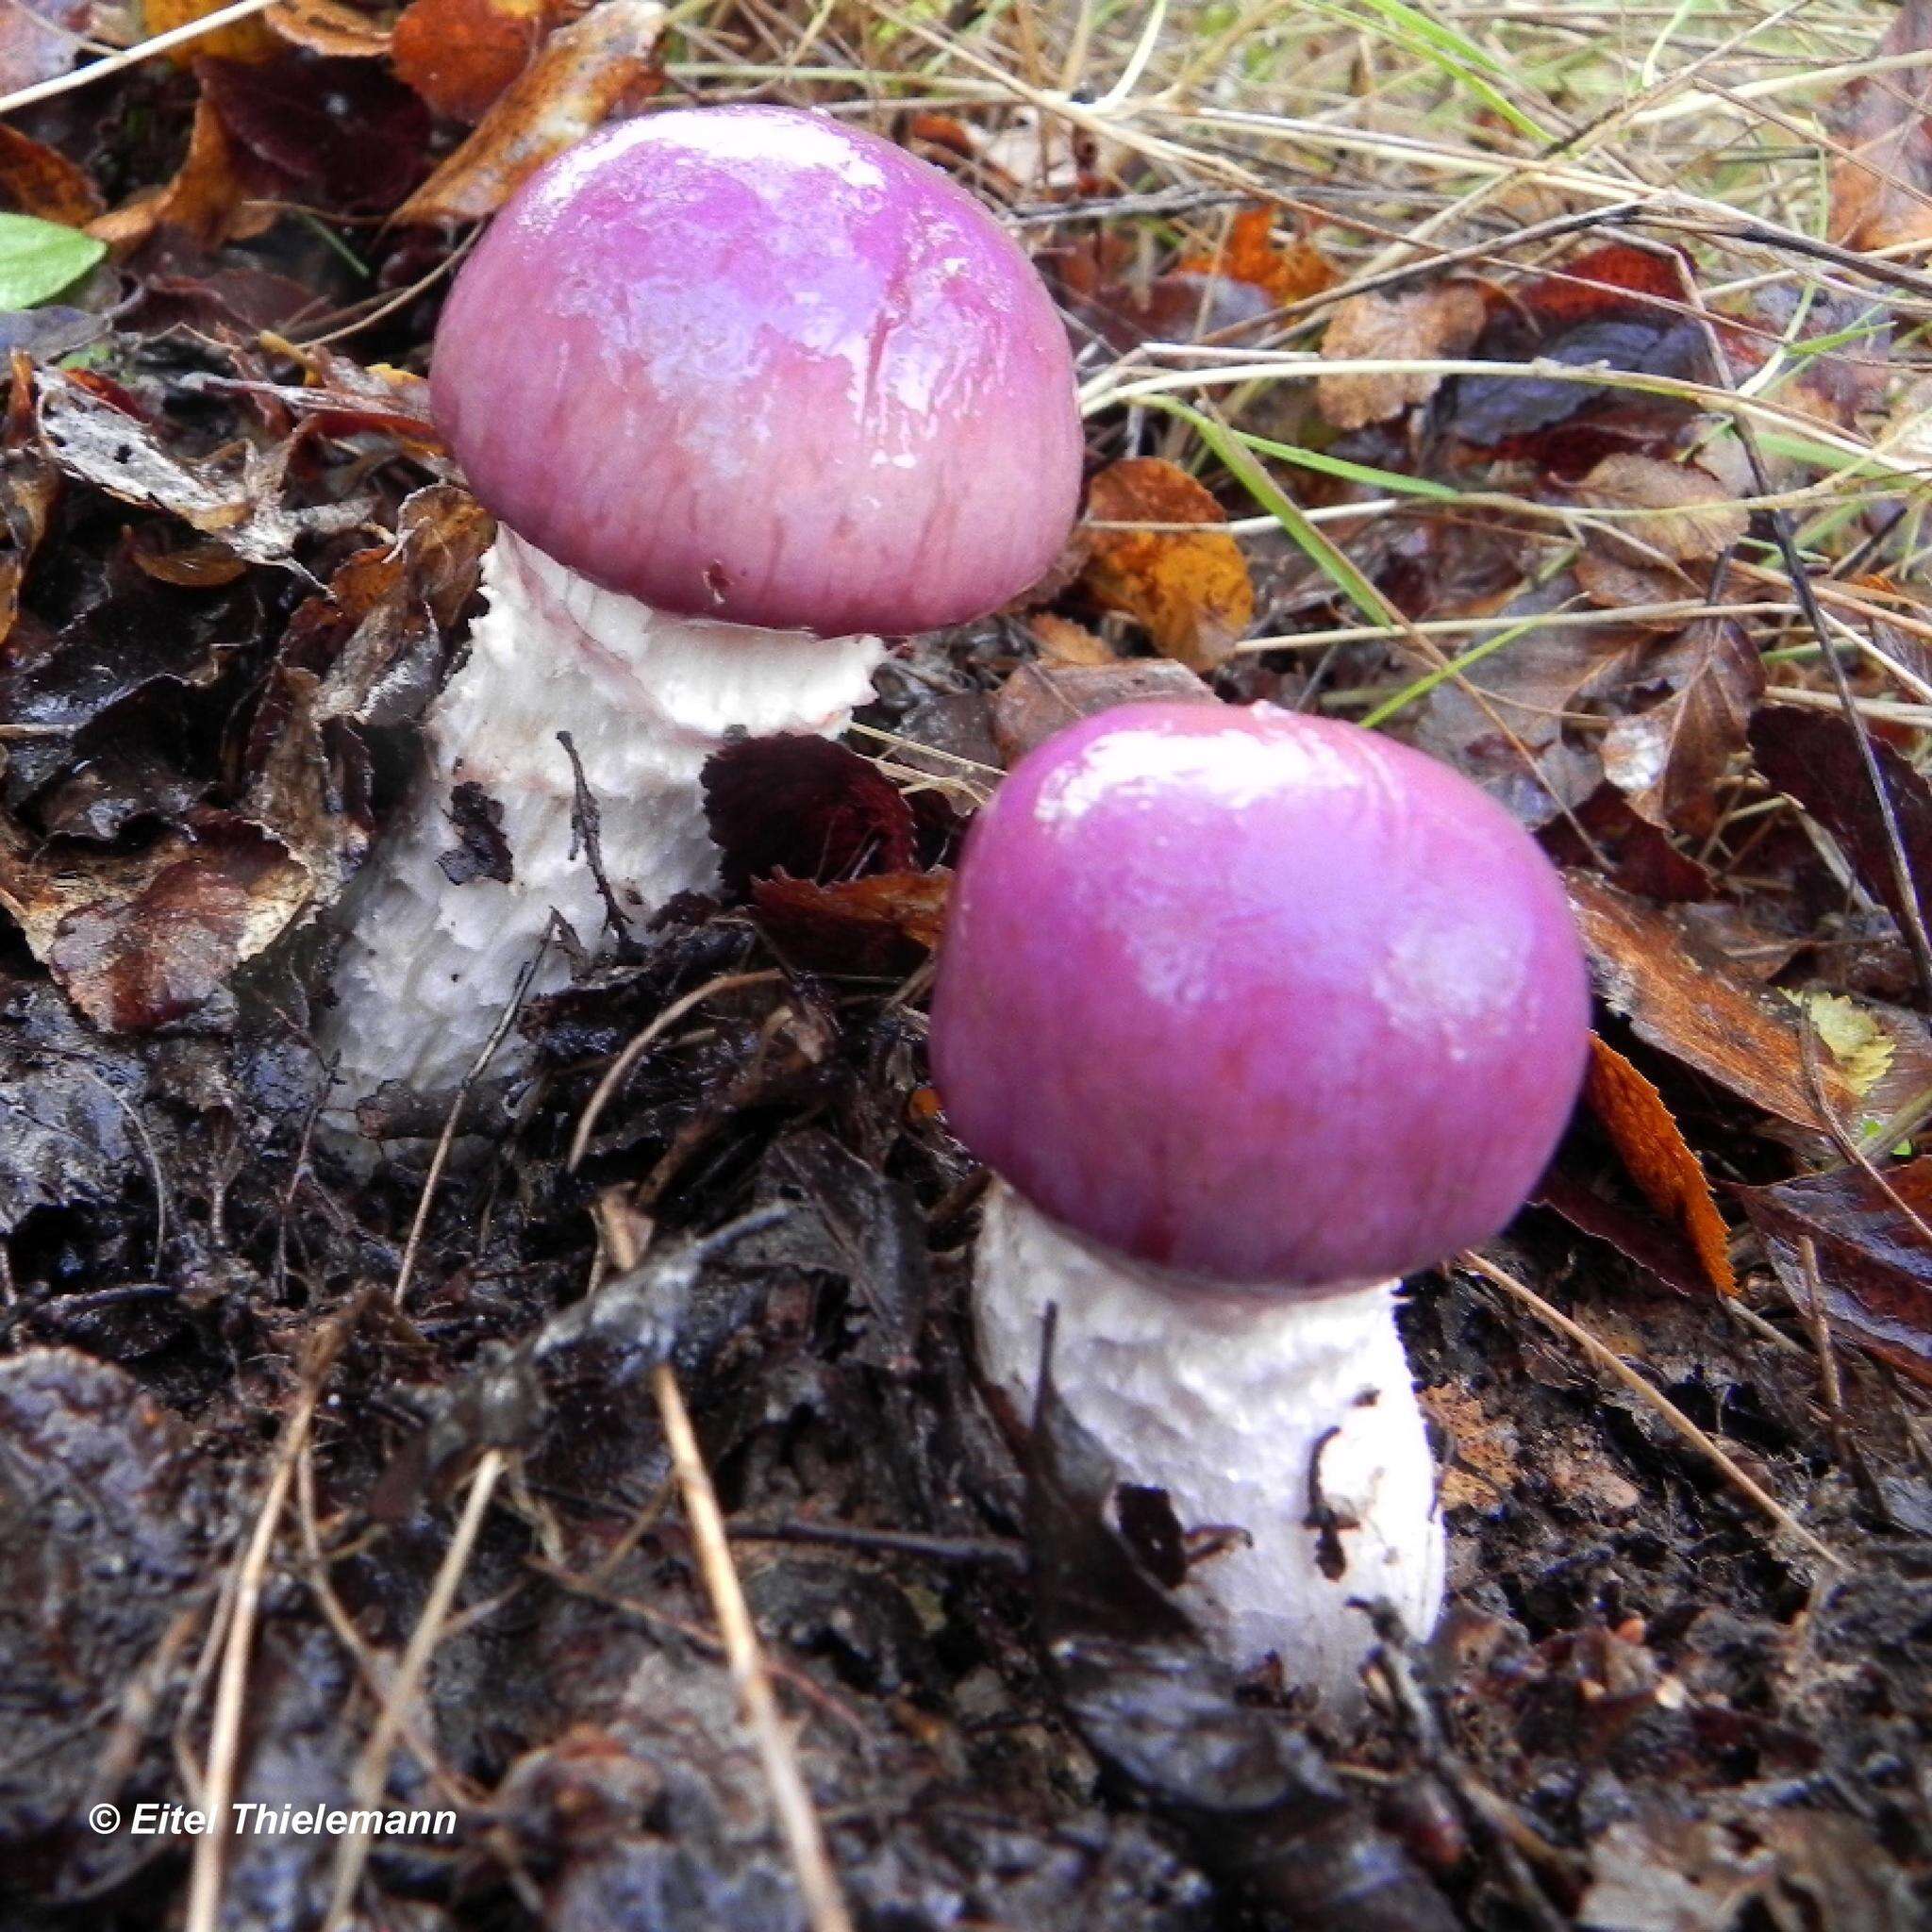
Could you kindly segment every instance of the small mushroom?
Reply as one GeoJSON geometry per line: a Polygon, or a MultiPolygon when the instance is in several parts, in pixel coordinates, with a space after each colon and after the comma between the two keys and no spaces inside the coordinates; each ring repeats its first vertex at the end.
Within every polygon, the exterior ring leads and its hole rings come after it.
{"type": "Polygon", "coordinates": [[[1350,1599],[1388,1602],[1416,1637],[1433,1626],[1443,1585],[1443,1546],[1430,1454],[1393,1313],[1400,1277],[1494,1235],[1532,1191],[1572,1112],[1586,1059],[1589,1010],[1585,965],[1558,876],[1530,838],[1490,798],[1449,769],[1374,733],[1283,710],[1156,703],[1112,709],[1065,730],[1023,759],[975,822],[964,853],[932,1006],[931,1061],[952,1129],[994,1174],[976,1256],[974,1305],[979,1364],[1020,1420],[1032,1415],[1049,1307],[1057,1309],[1051,1367],[1059,1398],[1112,1458],[1121,1483],[1164,1490],[1182,1526],[1245,1533],[1191,1568],[1181,1592],[1216,1646],[1241,1668],[1277,1656],[1286,1676],[1346,1708],[1374,1633],[1350,1599]]]}
{"type": "MultiPolygon", "coordinates": [[[[391,1078],[432,1091],[460,1079],[488,1038],[555,911],[592,951],[605,936],[607,909],[576,833],[571,739],[600,816],[603,866],[623,914],[645,919],[674,894],[715,881],[698,774],[728,733],[838,732],[870,693],[881,639],[981,616],[1029,586],[1059,553],[1076,508],[1082,447],[1067,336],[1031,264],[977,203],[935,169],[885,142],[807,111],[748,107],[659,112],[597,134],[538,172],[495,221],[458,277],[436,336],[431,382],[435,420],[483,504],[501,521],[466,660],[431,708],[422,796],[375,860],[352,907],[325,1041],[350,1105],[391,1078]]],[[[540,990],[564,974],[558,949],[540,990]]]]}

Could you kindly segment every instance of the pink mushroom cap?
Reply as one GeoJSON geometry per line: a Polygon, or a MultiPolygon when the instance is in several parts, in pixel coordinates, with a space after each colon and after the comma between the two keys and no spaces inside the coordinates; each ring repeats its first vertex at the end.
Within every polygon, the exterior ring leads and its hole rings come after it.
{"type": "Polygon", "coordinates": [[[1336,1290],[1401,1275],[1491,1237],[1516,1213],[1538,1180],[1571,1114],[1585,1066],[1590,1016],[1586,967],[1559,877],[1533,841],[1483,792],[1442,764],[1374,733],[1275,708],[1151,704],[1118,708],[1074,724],[1024,758],[974,823],[964,853],[932,1007],[931,1059],[951,1124],[965,1145],[1042,1212],[1099,1244],[1158,1269],[1251,1290],[1336,1290]]]}
{"type": "Polygon", "coordinates": [[[1077,508],[1082,442],[1067,335],[1031,263],[976,202],[934,168],[882,140],[815,114],[775,107],[661,111],[601,131],[538,171],[496,218],[458,277],[437,333],[431,376],[434,419],[483,503],[517,534],[581,575],[666,611],[823,634],[905,633],[980,616],[1032,584],[1059,553],[1077,508]]]}

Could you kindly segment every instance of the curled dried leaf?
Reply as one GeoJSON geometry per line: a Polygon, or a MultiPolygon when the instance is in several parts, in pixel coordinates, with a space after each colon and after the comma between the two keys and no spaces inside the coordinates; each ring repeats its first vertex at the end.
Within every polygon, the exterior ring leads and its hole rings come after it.
{"type": "Polygon", "coordinates": [[[82,227],[102,212],[102,201],[89,175],[67,157],[0,122],[0,194],[18,212],[49,222],[82,227]]]}
{"type": "Polygon", "coordinates": [[[1728,1234],[1702,1168],[1656,1086],[1626,1058],[1593,1035],[1585,1089],[1586,1105],[1604,1128],[1625,1169],[1653,1208],[1686,1238],[1711,1286],[1722,1295],[1735,1294],[1737,1285],[1728,1251],[1728,1234]]]}
{"type": "Polygon", "coordinates": [[[1586,505],[1635,513],[1617,518],[1617,530],[1674,562],[1712,560],[1745,535],[1750,516],[1720,481],[1700,468],[1633,454],[1616,454],[1600,460],[1577,488],[1577,494],[1586,505]]]}
{"type": "Polygon", "coordinates": [[[623,107],[637,105],[657,92],[663,78],[656,58],[665,10],[653,0],[607,0],[575,24],[550,36],[535,59],[501,94],[474,132],[395,213],[402,225],[480,221],[494,212],[536,168],[575,143],[623,107]]]}
{"type": "Polygon", "coordinates": [[[1092,479],[1087,509],[1090,523],[1198,525],[1196,530],[1089,529],[1089,556],[1080,582],[1097,602],[1139,621],[1161,652],[1198,672],[1223,662],[1254,618],[1254,592],[1245,559],[1232,536],[1213,526],[1225,523],[1225,513],[1206,488],[1185,472],[1161,458],[1135,458],[1115,461],[1092,479]]]}

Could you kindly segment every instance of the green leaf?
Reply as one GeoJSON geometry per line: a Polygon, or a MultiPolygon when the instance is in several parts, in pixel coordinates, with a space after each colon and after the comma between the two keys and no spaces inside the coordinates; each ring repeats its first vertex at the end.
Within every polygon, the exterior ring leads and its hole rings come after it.
{"type": "Polygon", "coordinates": [[[106,244],[79,230],[28,217],[0,213],[0,311],[25,309],[59,294],[93,268],[106,253],[106,244]]]}

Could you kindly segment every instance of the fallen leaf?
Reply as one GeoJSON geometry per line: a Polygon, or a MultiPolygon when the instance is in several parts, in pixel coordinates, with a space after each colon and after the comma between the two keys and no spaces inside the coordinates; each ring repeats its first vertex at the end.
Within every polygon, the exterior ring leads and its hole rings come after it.
{"type": "Polygon", "coordinates": [[[828,883],[870,874],[915,869],[919,826],[904,794],[873,761],[828,739],[801,734],[752,739],[727,745],[706,762],[702,778],[708,822],[720,854],[720,874],[730,890],[744,893],[754,880],[787,874],[793,879],[828,883]]]}
{"type": "Polygon", "coordinates": [[[1849,1168],[1759,1188],[1741,1188],[1732,1191],[1761,1237],[1772,1264],[1801,1309],[1808,1308],[1810,1294],[1799,1245],[1807,1239],[1813,1242],[1826,1316],[1834,1327],[1922,1383],[1932,1386],[1932,1243],[1924,1230],[1932,1224],[1932,1157],[1885,1169],[1886,1192],[1860,1169],[1849,1168]]]}
{"type": "MultiPolygon", "coordinates": [[[[235,22],[169,50],[169,57],[177,66],[190,67],[198,56],[210,56],[247,62],[270,59],[278,52],[276,41],[259,15],[235,22]]],[[[141,0],[142,22],[145,37],[152,37],[200,21],[227,4],[227,0],[141,0]]]]}
{"type": "Polygon", "coordinates": [[[0,8],[0,92],[14,92],[63,74],[74,66],[79,37],[86,32],[92,8],[92,0],[9,0],[0,8]]]}
{"type": "Polygon", "coordinates": [[[188,833],[168,835],[139,856],[108,855],[75,858],[41,847],[9,824],[0,824],[0,906],[17,921],[31,949],[83,1015],[107,1033],[145,1032],[192,1015],[225,986],[236,966],[264,951],[308,907],[311,876],[279,841],[242,818],[208,813],[188,833]]]}
{"type": "Polygon", "coordinates": [[[1119,705],[1151,701],[1218,703],[1211,690],[1186,667],[1167,659],[1136,659],[1101,667],[1022,664],[995,695],[991,722],[993,738],[1008,769],[1026,753],[1075,721],[1119,705]]]}
{"type": "Polygon", "coordinates": [[[8,124],[0,123],[0,191],[21,214],[78,228],[101,214],[103,203],[90,177],[81,168],[57,150],[34,141],[8,124]]]}
{"type": "Polygon", "coordinates": [[[773,943],[788,960],[814,971],[877,976],[903,974],[940,943],[953,874],[942,869],[926,872],[891,872],[825,885],[779,875],[754,880],[750,892],[760,922],[773,943]]]}
{"type": "MultiPolygon", "coordinates": [[[[1467,283],[1446,282],[1391,296],[1372,292],[1349,298],[1338,307],[1323,339],[1322,353],[1325,358],[1428,359],[1458,357],[1474,343],[1488,314],[1481,292],[1467,283]]],[[[1444,378],[1427,370],[1357,375],[1324,375],[1316,382],[1316,398],[1323,415],[1339,429],[1357,429],[1390,417],[1434,395],[1444,378]]]]}
{"type": "MultiPolygon", "coordinates": [[[[1840,715],[1766,706],[1752,723],[1748,738],[1758,769],[1771,786],[1791,797],[1833,836],[1863,887],[1904,925],[1907,910],[1895,878],[1882,816],[1869,782],[1853,726],[1840,715]]],[[[1893,746],[1874,736],[1871,744],[1889,792],[1919,908],[1924,911],[1932,876],[1932,784],[1893,746]]]]}
{"type": "MultiPolygon", "coordinates": [[[[1612,1010],[1627,1018],[1639,1039],[1769,1113],[1811,1131],[1826,1130],[1807,1081],[1798,1014],[1789,1002],[1747,980],[1665,914],[1582,872],[1565,875],[1598,991],[1612,1010]]],[[[1840,1072],[1827,1060],[1818,1068],[1826,1101],[1840,1119],[1856,1118],[1857,1098],[1840,1072]]]]}
{"type": "Polygon", "coordinates": [[[58,469],[127,502],[167,511],[207,535],[216,536],[247,559],[301,572],[292,549],[300,539],[350,529],[365,519],[369,505],[359,500],[291,509],[281,503],[283,471],[291,449],[286,441],[272,453],[245,450],[237,474],[175,457],[163,448],[155,431],[72,373],[43,370],[39,380],[38,415],[44,453],[58,469]]]}
{"type": "Polygon", "coordinates": [[[1245,559],[1232,536],[1211,526],[1226,523],[1224,512],[1205,487],[1185,472],[1161,458],[1135,458],[1116,461],[1096,475],[1090,487],[1087,512],[1090,523],[1182,524],[1204,526],[1199,534],[1161,531],[1087,529],[1088,557],[1080,583],[1095,601],[1140,622],[1160,652],[1198,672],[1222,663],[1254,618],[1254,593],[1245,559]]]}
{"type": "Polygon", "coordinates": [[[1285,307],[1332,287],[1339,278],[1337,269],[1311,244],[1296,236],[1283,244],[1274,235],[1274,209],[1266,204],[1241,208],[1230,223],[1225,240],[1213,256],[1193,255],[1182,258],[1176,264],[1176,273],[1222,275],[1260,290],[1272,307],[1285,307]]]}
{"type": "Polygon", "coordinates": [[[1862,1099],[1883,1080],[1891,1068],[1896,1050],[1894,1041],[1874,1016],[1847,996],[1809,988],[1802,993],[1787,993],[1801,1008],[1855,1093],[1862,1099]]]}
{"type": "Polygon", "coordinates": [[[1038,612],[1027,619],[1027,626],[1041,651],[1042,659],[1055,664],[1098,667],[1121,662],[1121,653],[1113,648],[1106,639],[1077,624],[1049,612],[1038,612]]]}
{"type": "Polygon", "coordinates": [[[1624,1058],[1593,1034],[1584,1092],[1586,1103],[1606,1132],[1624,1168],[1654,1209],[1683,1235],[1697,1257],[1709,1285],[1725,1296],[1736,1293],[1735,1274],[1728,1256],[1728,1231],[1716,1207],[1707,1179],[1657,1087],[1624,1058]]]}
{"type": "Polygon", "coordinates": [[[0,310],[29,308],[65,291],[96,265],[106,253],[105,243],[79,229],[28,216],[0,213],[0,310]]]}
{"type": "Polygon", "coordinates": [[[1616,518],[1614,529],[1677,562],[1712,560],[1743,537],[1750,517],[1717,479],[1696,467],[1629,454],[1609,456],[1594,467],[1576,489],[1580,500],[1595,507],[1640,513],[1616,518]]]}
{"type": "Polygon", "coordinates": [[[470,124],[477,121],[528,65],[533,54],[561,16],[556,0],[410,0],[394,29],[395,73],[440,114],[470,124]]]}
{"type": "Polygon", "coordinates": [[[375,58],[391,52],[392,33],[363,12],[338,0],[277,0],[261,18],[278,38],[317,55],[352,58],[375,58]]]}
{"type": "Polygon", "coordinates": [[[244,209],[248,189],[238,170],[236,146],[209,99],[204,94],[197,102],[186,155],[172,180],[158,191],[147,190],[89,225],[89,233],[123,254],[130,253],[160,229],[172,230],[207,250],[266,231],[274,214],[244,209]]]}
{"type": "MultiPolygon", "coordinates": [[[[1854,76],[1827,118],[1839,144],[1849,152],[1831,162],[1827,235],[1832,242],[1858,250],[1876,250],[1922,241],[1932,233],[1932,68],[1886,65],[1882,70],[1854,76]]],[[[1926,0],[1906,0],[1874,50],[1874,59],[1885,63],[1932,52],[1932,5],[1926,0]]]]}
{"type": "Polygon", "coordinates": [[[637,105],[658,91],[663,78],[656,58],[665,12],[656,0],[606,0],[576,23],[551,35],[534,60],[500,95],[477,127],[395,213],[399,225],[480,221],[495,211],[538,166],[572,146],[622,108],[637,105]]]}
{"type": "Polygon", "coordinates": [[[1690,625],[1673,651],[1667,674],[1676,688],[1671,696],[1648,709],[1615,719],[1599,746],[1607,778],[1626,795],[1634,811],[1658,827],[1703,838],[1718,824],[1717,783],[1746,744],[1749,722],[1766,680],[1762,661],[1744,626],[1731,620],[1707,619],[1690,625]]]}
{"type": "Polygon", "coordinates": [[[334,209],[388,211],[422,177],[432,123],[422,99],[384,70],[363,58],[319,58],[278,48],[275,59],[252,62],[204,57],[194,64],[204,91],[235,142],[301,198],[334,209]]]}

